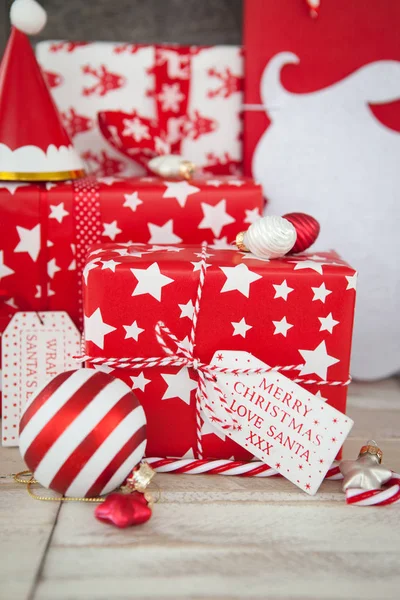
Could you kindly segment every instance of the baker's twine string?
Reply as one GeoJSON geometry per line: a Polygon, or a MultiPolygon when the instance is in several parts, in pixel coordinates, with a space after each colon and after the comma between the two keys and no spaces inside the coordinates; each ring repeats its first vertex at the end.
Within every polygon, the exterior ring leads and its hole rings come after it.
{"type": "MultiPolygon", "coordinates": [[[[193,368],[198,374],[198,386],[196,392],[196,416],[197,454],[199,459],[203,458],[202,437],[203,414],[205,413],[211,422],[217,425],[223,430],[234,430],[240,428],[239,424],[230,408],[225,395],[216,383],[216,374],[251,375],[265,374],[273,371],[286,372],[301,369],[305,364],[269,367],[245,368],[221,367],[201,362],[195,355],[196,343],[196,334],[206,273],[207,244],[203,242],[200,260],[200,272],[194,308],[188,348],[178,339],[161,320],[155,325],[155,334],[157,341],[165,356],[161,357],[140,358],[116,358],[94,357],[84,354],[76,358],[93,366],[106,366],[112,368],[133,368],[138,369],[169,366],[193,368]],[[223,410],[224,418],[214,410],[215,400],[209,398],[207,391],[207,382],[211,383],[217,399],[218,408],[223,410]]],[[[307,379],[301,377],[292,379],[295,383],[340,386],[346,386],[350,383],[350,379],[343,381],[334,381],[307,379]]]]}

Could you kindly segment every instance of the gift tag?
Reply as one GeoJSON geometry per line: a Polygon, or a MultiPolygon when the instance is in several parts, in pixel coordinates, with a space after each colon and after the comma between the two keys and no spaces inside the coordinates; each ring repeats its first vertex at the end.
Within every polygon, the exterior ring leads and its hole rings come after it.
{"type": "MultiPolygon", "coordinates": [[[[232,439],[310,495],[315,494],[353,425],[353,421],[277,371],[251,375],[217,374],[217,384],[224,394],[238,424],[237,429],[223,431],[232,439]]],[[[249,353],[236,351],[220,351],[215,353],[211,363],[223,368],[260,368],[268,366],[249,353]]],[[[207,388],[211,405],[217,416],[228,421],[229,417],[220,404],[212,385],[208,381],[207,388]]],[[[213,422],[213,427],[218,427],[217,423],[213,422]]]]}
{"type": "Polygon", "coordinates": [[[66,312],[17,312],[14,316],[2,335],[2,361],[3,369],[2,378],[3,384],[2,419],[2,446],[18,446],[18,432],[20,415],[26,403],[34,396],[35,392],[43,386],[56,375],[67,370],[80,368],[81,364],[72,358],[80,353],[80,333],[66,312]]]}

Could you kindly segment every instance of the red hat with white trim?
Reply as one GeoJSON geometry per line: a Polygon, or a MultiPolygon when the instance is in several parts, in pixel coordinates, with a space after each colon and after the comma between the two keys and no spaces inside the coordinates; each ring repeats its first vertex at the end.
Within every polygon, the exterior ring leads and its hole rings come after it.
{"type": "Polygon", "coordinates": [[[45,10],[34,0],[15,0],[11,6],[10,15],[12,30],[0,67],[0,180],[27,181],[59,181],[81,177],[85,174],[82,162],[74,148],[62,122],[56,106],[47,87],[27,36],[39,33],[46,23],[47,17],[45,10]]]}

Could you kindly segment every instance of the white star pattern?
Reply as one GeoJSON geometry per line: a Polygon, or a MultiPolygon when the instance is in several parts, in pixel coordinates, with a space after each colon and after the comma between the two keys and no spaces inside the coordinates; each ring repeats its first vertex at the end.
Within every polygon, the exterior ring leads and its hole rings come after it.
{"type": "Polygon", "coordinates": [[[190,319],[193,319],[194,307],[192,300],[190,300],[185,304],[178,304],[179,307],[181,311],[180,319],[186,317],[190,319]]]}
{"type": "Polygon", "coordinates": [[[240,264],[233,267],[218,267],[222,270],[226,277],[226,281],[221,289],[221,293],[232,291],[236,290],[248,298],[250,291],[250,284],[262,278],[262,276],[250,271],[246,264],[240,264]]]}
{"type": "Polygon", "coordinates": [[[103,223],[104,230],[103,232],[103,236],[107,236],[108,237],[113,241],[114,241],[117,235],[122,232],[122,230],[118,228],[118,225],[116,220],[112,221],[114,222],[108,223],[103,223]]]}
{"type": "Polygon", "coordinates": [[[185,248],[180,248],[176,246],[162,245],[153,245],[151,249],[146,252],[157,252],[161,251],[162,252],[174,252],[176,253],[181,251],[185,248]]]}
{"type": "Polygon", "coordinates": [[[100,259],[95,259],[95,260],[88,262],[85,266],[82,273],[86,286],[88,282],[88,276],[91,270],[92,270],[100,266],[97,261],[100,259]]]}
{"type": "Polygon", "coordinates": [[[47,272],[50,278],[53,279],[56,272],[60,271],[61,269],[56,263],[56,259],[54,258],[47,263],[47,272]]]}
{"type": "Polygon", "coordinates": [[[122,264],[118,262],[117,262],[112,259],[111,259],[107,261],[101,261],[102,269],[103,270],[109,269],[110,270],[114,273],[117,265],[122,264]]]}
{"type": "Polygon", "coordinates": [[[131,376],[130,378],[132,381],[132,389],[139,389],[144,392],[145,390],[146,385],[152,381],[146,378],[145,377],[143,371],[137,376],[131,376]]]}
{"type": "Polygon", "coordinates": [[[162,104],[162,111],[171,111],[177,113],[179,110],[181,102],[185,99],[185,97],[180,88],[180,84],[176,83],[170,84],[164,83],[162,86],[162,91],[158,95],[158,99],[162,104]]]}
{"type": "Polygon", "coordinates": [[[18,226],[16,227],[20,240],[18,244],[15,248],[14,252],[18,253],[27,252],[33,261],[36,262],[40,251],[40,225],[38,224],[30,230],[23,227],[18,226]]]}
{"type": "MultiPolygon", "coordinates": [[[[36,285],[36,292],[34,297],[37,298],[42,298],[42,286],[40,285],[36,285]]],[[[55,295],[55,292],[51,289],[50,284],[49,282],[47,285],[47,296],[50,297],[55,295]]]]}
{"type": "Polygon", "coordinates": [[[311,288],[314,294],[312,301],[320,301],[323,303],[325,303],[326,298],[329,294],[333,293],[331,291],[326,288],[325,283],[323,283],[318,287],[313,287],[311,288]]]}
{"type": "Polygon", "coordinates": [[[139,335],[144,331],[146,331],[144,329],[139,327],[136,320],[134,321],[133,321],[132,325],[124,325],[123,328],[124,328],[126,332],[125,339],[129,339],[131,338],[135,340],[136,341],[138,341],[139,335]]]}
{"type": "Polygon", "coordinates": [[[54,182],[46,182],[45,185],[47,191],[48,191],[57,186],[58,185],[54,182]]]}
{"type": "Polygon", "coordinates": [[[325,340],[323,341],[313,350],[299,350],[299,352],[305,361],[305,363],[300,371],[300,375],[314,374],[318,376],[323,380],[325,380],[327,376],[327,371],[329,367],[339,362],[339,359],[329,355],[327,352],[325,340]]]}
{"type": "MultiPolygon", "coordinates": [[[[310,269],[315,271],[322,275],[323,273],[322,266],[327,263],[316,262],[312,260],[306,260],[308,259],[305,260],[296,262],[295,264],[294,270],[310,269]]],[[[294,262],[296,261],[290,261],[290,262],[294,262]]]]}
{"type": "MultiPolygon", "coordinates": [[[[199,261],[195,262],[191,262],[191,263],[193,266],[193,272],[200,271],[201,269],[202,261],[199,261]]],[[[209,263],[205,263],[205,269],[206,269],[212,265],[209,263]]]]}
{"type": "Polygon", "coordinates": [[[27,183],[15,182],[0,182],[0,189],[7,189],[10,194],[14,195],[17,189],[21,187],[25,187],[30,184],[27,183]]]}
{"type": "Polygon", "coordinates": [[[204,216],[198,227],[200,229],[211,229],[213,233],[216,237],[219,237],[224,226],[235,222],[234,218],[226,212],[226,200],[222,199],[219,203],[214,206],[203,202],[201,204],[204,216]]]}
{"type": "Polygon", "coordinates": [[[49,217],[50,218],[57,220],[57,222],[61,224],[64,218],[65,217],[69,215],[69,212],[64,209],[64,202],[62,202],[57,205],[50,205],[50,212],[51,210],[49,217]]]}
{"type": "Polygon", "coordinates": [[[315,394],[315,396],[319,398],[322,402],[326,402],[328,400],[321,395],[321,391],[319,389],[315,394]]]}
{"type": "Polygon", "coordinates": [[[232,250],[237,250],[237,247],[234,245],[229,243],[227,239],[227,235],[222,238],[213,240],[213,245],[209,246],[213,249],[232,250]]]}
{"type": "Polygon", "coordinates": [[[0,249],[0,280],[5,277],[13,274],[14,270],[5,265],[4,260],[4,251],[0,249]]]}
{"type": "Polygon", "coordinates": [[[229,185],[239,187],[243,186],[246,183],[242,180],[236,179],[229,179],[225,182],[229,185]]]}
{"type": "Polygon", "coordinates": [[[279,321],[272,321],[275,328],[274,335],[280,334],[286,337],[287,335],[288,330],[294,326],[286,321],[288,320],[284,317],[279,321]]]}
{"type": "Polygon", "coordinates": [[[112,176],[103,176],[105,177],[100,177],[99,176],[98,181],[106,185],[110,186],[114,184],[116,182],[121,180],[112,176]]]}
{"type": "Polygon", "coordinates": [[[325,317],[318,317],[319,320],[321,324],[319,332],[320,331],[327,331],[332,334],[333,330],[333,328],[340,322],[333,319],[332,313],[330,313],[325,317]]]}
{"type": "Polygon", "coordinates": [[[246,338],[247,331],[251,329],[252,327],[253,326],[247,324],[244,317],[238,322],[231,322],[232,325],[234,329],[232,336],[240,335],[244,338],[246,338]]]}
{"type": "Polygon", "coordinates": [[[146,294],[150,295],[157,300],[161,302],[162,288],[165,286],[173,282],[173,279],[162,274],[157,263],[156,262],[145,269],[131,269],[132,273],[138,281],[138,282],[131,296],[136,296],[146,294]]]}
{"type": "Polygon", "coordinates": [[[187,367],[183,367],[175,374],[161,374],[162,378],[164,379],[168,386],[161,400],[165,400],[173,398],[179,398],[188,405],[190,405],[190,399],[191,391],[197,388],[197,382],[191,379],[189,375],[189,371],[187,367]]]}
{"type": "Polygon", "coordinates": [[[186,453],[180,458],[185,459],[193,459],[194,457],[193,449],[191,446],[186,453]]]}
{"type": "Polygon", "coordinates": [[[352,289],[356,290],[357,278],[357,273],[353,273],[355,274],[351,276],[345,276],[347,281],[347,285],[346,290],[348,290],[352,289]]]}
{"type": "Polygon", "coordinates": [[[152,223],[148,223],[150,235],[149,244],[170,244],[179,243],[183,240],[181,238],[173,233],[173,219],[171,219],[161,226],[152,223]]]}
{"type": "Polygon", "coordinates": [[[273,286],[275,290],[275,294],[274,299],[281,298],[287,301],[288,295],[295,289],[288,286],[286,279],[280,284],[273,284],[273,286]]]}
{"type": "Polygon", "coordinates": [[[186,181],[172,182],[164,181],[167,188],[164,193],[162,198],[175,198],[178,202],[181,207],[184,208],[188,197],[189,196],[198,192],[200,192],[200,188],[191,185],[186,181]]]}
{"type": "Polygon", "coordinates": [[[100,308],[97,308],[90,317],[84,316],[84,323],[85,341],[91,341],[97,346],[102,349],[104,349],[104,337],[116,329],[116,328],[110,325],[106,324],[103,320],[100,308]]]}
{"type": "Polygon", "coordinates": [[[134,212],[135,212],[138,206],[142,204],[144,202],[139,198],[138,193],[139,192],[134,192],[131,194],[124,194],[125,202],[124,201],[123,207],[127,207],[131,209],[133,213],[134,212]]]}
{"type": "Polygon", "coordinates": [[[256,222],[260,217],[260,212],[258,208],[257,207],[251,210],[247,209],[245,211],[246,216],[244,220],[245,223],[252,224],[256,222]]]}

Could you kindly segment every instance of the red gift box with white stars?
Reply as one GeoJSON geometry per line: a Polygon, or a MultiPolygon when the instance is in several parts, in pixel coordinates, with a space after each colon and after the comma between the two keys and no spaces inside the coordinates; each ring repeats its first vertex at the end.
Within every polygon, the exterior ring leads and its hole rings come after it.
{"type": "MultiPolygon", "coordinates": [[[[303,378],[304,387],[340,411],[345,412],[348,379],[355,299],[356,272],[334,252],[314,254],[310,253],[268,261],[231,249],[220,249],[208,246],[207,250],[205,278],[196,328],[194,357],[200,362],[208,365],[216,352],[227,350],[247,351],[272,367],[298,366],[296,370],[284,374],[290,378],[303,378]]],[[[93,249],[88,257],[84,273],[85,351],[89,365],[106,370],[123,379],[136,393],[145,410],[148,422],[147,456],[174,457],[196,457],[197,442],[196,403],[197,375],[194,369],[180,366],[112,367],[112,359],[155,359],[167,356],[155,334],[157,323],[161,321],[184,346],[188,344],[198,289],[201,261],[201,246],[173,246],[107,244],[93,249]]],[[[200,432],[204,458],[250,460],[252,455],[205,419],[200,432]]]]}
{"type": "Polygon", "coordinates": [[[260,216],[263,206],[262,189],[250,179],[225,176],[189,181],[166,181],[155,177],[122,179],[111,177],[82,179],[74,182],[38,184],[0,182],[0,285],[10,305],[23,310],[66,310],[78,326],[81,321],[82,310],[80,289],[81,273],[88,247],[94,243],[131,241],[156,244],[170,244],[207,241],[216,247],[223,247],[236,238],[236,234],[260,216]]]}

